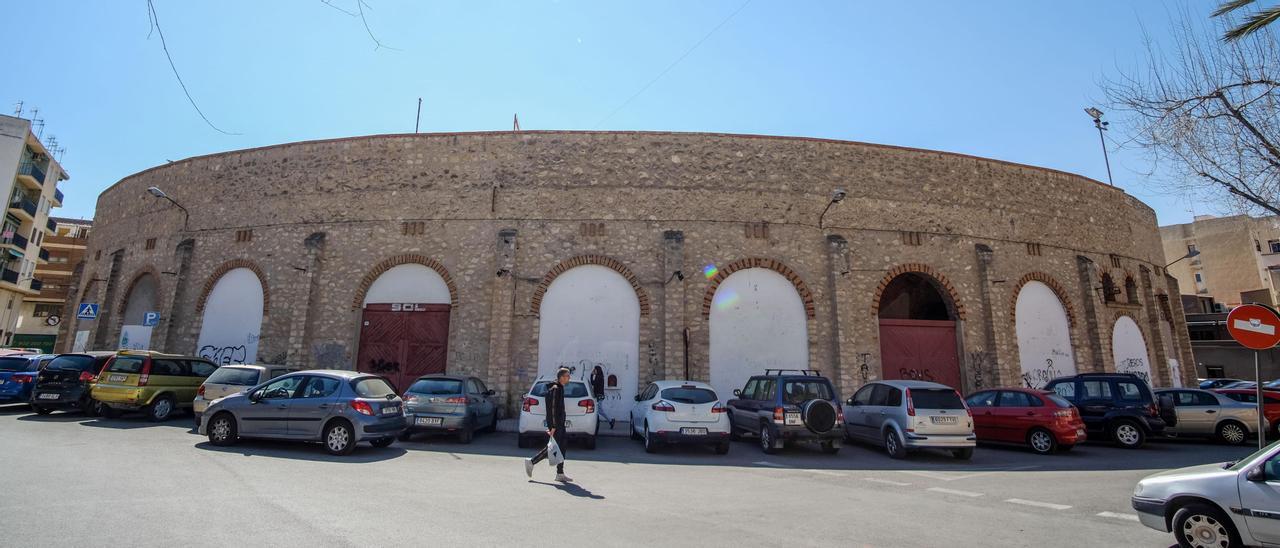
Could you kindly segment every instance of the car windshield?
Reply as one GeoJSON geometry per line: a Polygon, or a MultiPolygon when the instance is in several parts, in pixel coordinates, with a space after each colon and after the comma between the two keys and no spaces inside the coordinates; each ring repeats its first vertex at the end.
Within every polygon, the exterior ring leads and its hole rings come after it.
{"type": "Polygon", "coordinates": [[[116,357],[107,368],[108,372],[135,374],[141,373],[144,365],[144,359],[135,357],[116,357]]]}
{"type": "Polygon", "coordinates": [[[358,396],[364,398],[385,398],[396,395],[395,391],[387,381],[381,378],[373,377],[369,377],[357,380],[352,386],[358,396]]]}
{"type": "Polygon", "coordinates": [[[257,369],[241,367],[225,366],[216,370],[206,379],[205,383],[210,384],[214,384],[244,386],[252,386],[258,384],[259,372],[257,369]]]}
{"type": "Polygon", "coordinates": [[[702,404],[714,402],[718,400],[717,396],[714,391],[705,388],[689,387],[677,387],[675,388],[668,388],[661,391],[661,398],[675,403],[692,404],[702,404]]]}
{"type": "MultiPolygon", "coordinates": [[[[572,381],[565,386],[564,397],[569,398],[580,398],[588,396],[588,390],[583,382],[572,381]]],[[[551,381],[539,381],[530,392],[530,395],[537,397],[545,397],[547,393],[551,381]]]]}
{"type": "Polygon", "coordinates": [[[783,391],[783,398],[785,403],[792,404],[800,404],[810,400],[820,399],[825,400],[830,400],[834,398],[831,390],[829,384],[824,381],[818,380],[789,380],[784,383],[783,391]]]}
{"type": "Polygon", "coordinates": [[[462,381],[453,379],[420,379],[409,387],[408,392],[416,394],[431,395],[446,395],[459,394],[463,392],[463,385],[462,381]]]}
{"type": "Polygon", "coordinates": [[[1060,408],[1071,408],[1072,404],[1068,401],[1060,396],[1054,394],[1050,394],[1042,396],[1050,401],[1060,408]]]}
{"type": "Polygon", "coordinates": [[[26,358],[10,357],[0,358],[0,371],[33,371],[36,369],[38,362],[26,358]]]}
{"type": "Polygon", "coordinates": [[[946,389],[926,389],[914,388],[910,390],[913,407],[920,409],[964,409],[963,403],[954,390],[946,389]]]}
{"type": "Polygon", "coordinates": [[[1272,443],[1261,449],[1247,456],[1236,461],[1230,462],[1230,466],[1225,467],[1227,470],[1238,471],[1246,467],[1251,461],[1265,453],[1269,452],[1277,446],[1280,442],[1280,441],[1272,443]]]}
{"type": "Polygon", "coordinates": [[[91,356],[85,355],[63,355],[55,358],[46,368],[48,370],[61,370],[88,371],[94,368],[95,359],[91,356]]]}

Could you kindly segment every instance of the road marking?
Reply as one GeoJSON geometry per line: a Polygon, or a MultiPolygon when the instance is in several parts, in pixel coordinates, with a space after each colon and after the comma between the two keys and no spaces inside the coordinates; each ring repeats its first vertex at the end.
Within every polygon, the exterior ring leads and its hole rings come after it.
{"type": "Polygon", "coordinates": [[[770,462],[766,461],[757,461],[752,464],[764,466],[779,468],[789,468],[789,466],[770,462]]]}
{"type": "Polygon", "coordinates": [[[872,482],[877,483],[888,485],[897,486],[903,487],[913,485],[910,483],[900,482],[889,480],[877,478],[863,478],[864,481],[872,482]]]}
{"type": "Polygon", "coordinates": [[[1024,465],[1026,466],[991,468],[985,469],[970,469],[968,473],[915,470],[899,470],[899,472],[923,477],[931,479],[949,482],[1005,472],[1021,471],[1039,468],[1039,465],[1024,465]]]}
{"type": "Polygon", "coordinates": [[[1125,520],[1129,521],[1138,522],[1139,518],[1137,515],[1111,512],[1107,511],[1096,514],[1097,516],[1102,517],[1125,520]]]}
{"type": "Polygon", "coordinates": [[[822,470],[807,470],[811,473],[824,475],[838,477],[846,477],[848,474],[822,470]]]}
{"type": "Polygon", "coordinates": [[[969,497],[980,497],[984,495],[982,493],[968,491],[956,490],[934,487],[926,489],[929,491],[946,494],[969,497]]]}
{"type": "Polygon", "coordinates": [[[1011,498],[1012,499],[1007,499],[1003,502],[1028,506],[1044,508],[1056,510],[1065,510],[1073,507],[1069,505],[1057,504],[1023,499],[1011,498]]]}

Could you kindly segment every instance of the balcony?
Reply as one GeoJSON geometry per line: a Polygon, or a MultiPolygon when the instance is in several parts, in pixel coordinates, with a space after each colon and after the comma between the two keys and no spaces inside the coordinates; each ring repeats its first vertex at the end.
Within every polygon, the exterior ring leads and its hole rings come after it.
{"type": "Polygon", "coordinates": [[[18,217],[27,220],[33,221],[37,211],[37,206],[35,202],[29,199],[24,196],[16,194],[10,198],[9,209],[13,211],[18,217]]]}
{"type": "Polygon", "coordinates": [[[48,263],[50,256],[48,249],[41,248],[38,254],[40,261],[48,263]]]}
{"type": "Polygon", "coordinates": [[[55,188],[54,196],[53,199],[54,207],[60,207],[63,202],[64,195],[62,191],[55,188]]]}
{"type": "Polygon", "coordinates": [[[51,218],[46,222],[46,228],[50,234],[56,234],[57,223],[51,218]]]}
{"type": "Polygon", "coordinates": [[[34,190],[38,190],[44,182],[46,176],[44,171],[33,162],[28,161],[24,161],[20,163],[18,170],[18,179],[25,185],[34,190]]]}
{"type": "Polygon", "coordinates": [[[30,288],[34,291],[40,291],[43,286],[43,281],[38,279],[32,278],[30,288]]]}
{"type": "Polygon", "coordinates": [[[19,277],[19,273],[8,268],[4,268],[0,273],[0,282],[7,282],[16,285],[19,277]]]}
{"type": "Polygon", "coordinates": [[[21,252],[25,253],[28,242],[27,238],[15,232],[10,237],[4,238],[0,238],[0,245],[12,246],[21,252]]]}

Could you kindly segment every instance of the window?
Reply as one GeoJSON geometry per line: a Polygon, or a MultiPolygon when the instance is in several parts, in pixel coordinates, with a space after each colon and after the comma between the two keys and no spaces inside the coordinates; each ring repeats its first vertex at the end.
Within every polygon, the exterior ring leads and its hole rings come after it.
{"type": "Polygon", "coordinates": [[[407,222],[402,222],[402,235],[423,235],[426,233],[425,226],[426,226],[425,222],[419,221],[409,221],[407,222]]]}
{"type": "Polygon", "coordinates": [[[889,387],[886,385],[878,384],[874,386],[874,390],[871,396],[869,405],[874,406],[882,406],[886,405],[888,399],[889,387]]]}
{"type": "Polygon", "coordinates": [[[223,367],[218,369],[207,378],[206,383],[239,386],[253,386],[259,383],[259,373],[258,369],[237,367],[223,367]]]}
{"type": "Polygon", "coordinates": [[[1125,282],[1125,291],[1128,304],[1139,304],[1137,284],[1132,277],[1126,277],[1125,282]]]}
{"type": "Polygon", "coordinates": [[[213,374],[219,367],[207,361],[197,360],[193,360],[185,362],[188,375],[202,378],[206,378],[213,374]]]}
{"type": "Polygon", "coordinates": [[[287,399],[295,397],[296,392],[306,377],[301,375],[295,375],[281,378],[271,382],[266,385],[257,392],[262,399],[287,399]]]}
{"type": "Polygon", "coordinates": [[[118,357],[110,363],[106,369],[107,372],[123,373],[130,374],[137,374],[141,373],[145,363],[142,358],[130,357],[118,357]]]}
{"type": "MultiPolygon", "coordinates": [[[[46,317],[50,315],[59,315],[61,312],[61,305],[53,304],[36,304],[33,313],[33,317],[46,317]]],[[[48,284],[44,288],[53,289],[48,284]]]]}
{"type": "Polygon", "coordinates": [[[1130,382],[1117,382],[1116,387],[1120,394],[1120,400],[1130,402],[1140,402],[1145,401],[1149,398],[1144,398],[1142,391],[1137,384],[1130,382]]]}
{"type": "Polygon", "coordinates": [[[974,408],[979,408],[994,407],[996,404],[996,398],[999,393],[994,391],[987,391],[971,395],[966,401],[969,407],[974,408]]]}
{"type": "Polygon", "coordinates": [[[912,402],[917,409],[941,409],[956,410],[964,408],[962,400],[954,390],[948,389],[915,389],[910,392],[912,402]]]}
{"type": "Polygon", "coordinates": [[[1080,383],[1082,400],[1093,400],[1098,399],[1107,400],[1111,400],[1112,396],[1110,384],[1104,381],[1084,381],[1080,383]]]}
{"type": "Polygon", "coordinates": [[[97,250],[96,252],[95,250],[94,260],[100,260],[101,256],[101,250],[97,250]]]}
{"type": "Polygon", "coordinates": [[[1104,299],[1105,302],[1115,302],[1116,295],[1119,291],[1116,287],[1113,279],[1109,273],[1104,273],[1102,276],[1102,287],[1104,299]]]}
{"type": "Polygon", "coordinates": [[[1024,392],[1006,391],[1001,391],[999,398],[999,407],[1030,407],[1030,402],[1028,396],[1024,392]]]}
{"type": "MultiPolygon", "coordinates": [[[[580,398],[589,396],[588,389],[585,383],[576,381],[568,383],[564,388],[564,398],[580,398]]],[[[548,394],[549,387],[552,381],[542,381],[535,385],[529,395],[539,397],[544,397],[548,394]]],[[[361,396],[364,397],[378,397],[376,396],[361,396]]]]}
{"type": "Polygon", "coordinates": [[[158,359],[153,359],[150,371],[151,376],[182,376],[185,369],[180,362],[172,360],[158,359]]]}
{"type": "Polygon", "coordinates": [[[1220,404],[1215,397],[1206,393],[1190,391],[1176,391],[1174,395],[1175,406],[1217,406],[1220,404]]]}
{"type": "Polygon", "coordinates": [[[647,401],[653,399],[657,396],[657,392],[658,388],[656,384],[651,384],[647,387],[642,399],[647,401]]]}
{"type": "Polygon", "coordinates": [[[34,360],[30,360],[26,358],[10,357],[6,357],[4,358],[0,358],[0,371],[29,371],[33,370],[34,365],[38,363],[34,360]]]}
{"type": "Polygon", "coordinates": [[[904,245],[915,246],[920,246],[923,242],[923,232],[905,231],[901,233],[901,240],[904,245]]]}
{"type": "Polygon", "coordinates": [[[1206,373],[1209,378],[1225,378],[1225,366],[1206,366],[1206,373]]]}
{"type": "Polygon", "coordinates": [[[586,237],[601,237],[606,235],[606,231],[604,223],[580,223],[580,235],[586,237]]]}
{"type": "Polygon", "coordinates": [[[156,245],[156,238],[149,238],[145,241],[144,250],[151,250],[155,249],[156,245]]]}
{"type": "Polygon", "coordinates": [[[1198,272],[1194,274],[1195,282],[1199,283],[1203,283],[1203,279],[1201,273],[1198,272]]]}
{"type": "Polygon", "coordinates": [[[703,388],[693,388],[675,387],[662,390],[661,397],[674,403],[691,404],[703,404],[715,402],[718,399],[714,391],[703,388]]]}
{"type": "Polygon", "coordinates": [[[1280,481],[1280,455],[1276,455],[1267,460],[1263,465],[1264,481],[1269,482],[1280,481]]]}
{"type": "Polygon", "coordinates": [[[1268,240],[1268,246],[1271,253],[1280,253],[1280,240],[1268,240]]]}
{"type": "Polygon", "coordinates": [[[1111,265],[1115,268],[1121,268],[1122,266],[1121,260],[1119,256],[1115,255],[1110,255],[1111,265]]]}
{"type": "Polygon", "coordinates": [[[901,390],[894,387],[890,387],[888,396],[886,401],[886,405],[892,407],[900,407],[902,404],[902,398],[903,394],[901,390]]]}
{"type": "Polygon", "coordinates": [[[1071,403],[1062,397],[1056,394],[1043,396],[1059,408],[1068,409],[1072,407],[1071,403]]]}
{"type": "Polygon", "coordinates": [[[488,391],[487,386],[481,380],[477,379],[473,379],[477,386],[479,391],[478,393],[483,394],[488,391]]]}
{"type": "Polygon", "coordinates": [[[236,230],[234,234],[234,241],[243,243],[252,241],[253,235],[252,229],[245,229],[241,230],[236,230]]]}
{"type": "Polygon", "coordinates": [[[413,383],[408,389],[409,393],[428,395],[452,395],[462,393],[463,385],[461,381],[453,379],[444,379],[431,378],[427,379],[421,379],[413,383]]]}
{"type": "Polygon", "coordinates": [[[776,392],[776,382],[772,379],[762,379],[757,389],[754,400],[771,401],[775,398],[776,392]]]}
{"type": "Polygon", "coordinates": [[[819,380],[790,380],[784,382],[783,397],[785,403],[798,405],[810,400],[818,399],[827,400],[833,399],[832,391],[827,383],[819,380]]]}
{"type": "Polygon", "coordinates": [[[49,370],[65,370],[88,371],[98,372],[98,362],[91,356],[79,354],[60,355],[52,360],[46,368],[49,370]]]}
{"type": "Polygon", "coordinates": [[[751,239],[762,239],[767,240],[769,237],[769,226],[767,222],[761,222],[757,223],[745,223],[744,228],[746,238],[751,239]]]}
{"type": "Polygon", "coordinates": [[[867,385],[856,392],[852,399],[855,405],[869,405],[874,387],[876,385],[867,385]]]}
{"type": "Polygon", "coordinates": [[[745,387],[741,392],[739,397],[743,399],[754,400],[755,391],[757,390],[759,381],[756,379],[750,379],[747,383],[745,387]]]}
{"type": "Polygon", "coordinates": [[[1041,244],[1037,243],[1027,243],[1026,246],[1028,255],[1037,256],[1042,256],[1042,251],[1041,244]]]}
{"type": "Polygon", "coordinates": [[[305,398],[317,398],[330,397],[337,391],[340,381],[334,378],[319,376],[308,376],[308,381],[304,388],[300,397],[305,398]]]}
{"type": "Polygon", "coordinates": [[[469,379],[466,383],[467,389],[469,394],[480,395],[482,392],[477,382],[473,379],[469,379]]]}
{"type": "Polygon", "coordinates": [[[1262,247],[1260,242],[1259,241],[1255,239],[1254,241],[1255,245],[1255,248],[1257,252],[1261,252],[1262,251],[1262,247]]]}

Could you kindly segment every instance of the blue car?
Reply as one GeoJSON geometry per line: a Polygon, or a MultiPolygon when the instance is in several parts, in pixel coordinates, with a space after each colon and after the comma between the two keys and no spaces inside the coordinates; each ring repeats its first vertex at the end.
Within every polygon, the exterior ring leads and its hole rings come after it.
{"type": "Polygon", "coordinates": [[[21,354],[0,357],[0,404],[26,403],[30,401],[36,376],[40,370],[56,356],[45,354],[21,354]]]}

